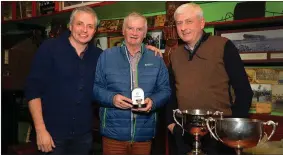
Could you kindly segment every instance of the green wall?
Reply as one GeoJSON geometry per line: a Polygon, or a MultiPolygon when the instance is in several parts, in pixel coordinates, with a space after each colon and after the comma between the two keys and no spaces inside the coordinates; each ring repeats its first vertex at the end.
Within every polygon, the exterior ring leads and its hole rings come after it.
{"type": "MultiPolygon", "coordinates": [[[[148,16],[160,14],[165,14],[166,12],[165,8],[166,6],[165,2],[154,2],[145,1],[143,2],[141,1],[139,2],[123,1],[121,2],[116,2],[115,4],[94,8],[94,9],[97,13],[100,19],[113,19],[122,18],[132,11],[136,11],[148,16]]],[[[202,8],[204,12],[204,16],[207,22],[209,22],[219,20],[225,17],[228,12],[234,13],[234,9],[237,3],[241,3],[239,2],[209,2],[207,3],[198,1],[194,3],[199,3],[202,8]]],[[[266,11],[272,12],[280,12],[276,14],[274,15],[277,16],[283,15],[283,2],[266,2],[266,11]]],[[[266,12],[266,17],[273,16],[273,13],[270,13],[266,12]]],[[[232,16],[231,18],[227,20],[234,20],[232,16]]]]}

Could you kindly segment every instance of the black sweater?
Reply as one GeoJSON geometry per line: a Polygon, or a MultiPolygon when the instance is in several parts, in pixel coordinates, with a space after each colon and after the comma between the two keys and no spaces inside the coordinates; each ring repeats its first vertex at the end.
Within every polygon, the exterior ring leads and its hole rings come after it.
{"type": "Polygon", "coordinates": [[[66,32],[56,39],[51,39],[47,40],[39,47],[32,64],[31,71],[28,77],[25,91],[27,100],[29,101],[36,98],[41,98],[43,118],[47,129],[53,138],[60,139],[77,136],[90,132],[92,128],[92,90],[94,82],[96,65],[98,58],[102,52],[102,50],[96,47],[91,42],[88,46],[82,59],[77,54],[75,50],[69,41],[70,32],[66,32]]]}

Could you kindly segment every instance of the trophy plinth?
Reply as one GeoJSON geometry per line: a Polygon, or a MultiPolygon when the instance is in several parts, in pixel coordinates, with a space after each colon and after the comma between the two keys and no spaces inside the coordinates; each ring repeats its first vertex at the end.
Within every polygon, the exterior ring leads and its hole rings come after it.
{"type": "Polygon", "coordinates": [[[191,155],[200,155],[204,154],[202,150],[201,149],[201,144],[200,140],[202,136],[206,135],[208,132],[206,124],[206,120],[207,118],[213,116],[211,115],[216,115],[220,114],[222,118],[222,112],[218,112],[213,113],[210,111],[198,109],[188,110],[181,111],[178,109],[175,110],[173,110],[173,115],[174,119],[177,124],[177,125],[181,126],[183,130],[189,133],[194,136],[193,149],[188,153],[191,155]],[[177,122],[176,116],[180,118],[181,118],[181,124],[178,120],[177,122]]]}
{"type": "Polygon", "coordinates": [[[259,120],[254,119],[236,118],[225,118],[215,119],[211,117],[210,117],[206,120],[207,126],[207,127],[212,136],[217,140],[232,148],[236,149],[238,155],[241,155],[244,148],[250,148],[256,146],[262,139],[264,133],[263,128],[264,125],[271,125],[273,126],[273,130],[265,141],[268,141],[273,135],[275,131],[278,124],[271,121],[263,122],[259,120]],[[214,123],[213,129],[211,129],[211,122],[215,122],[214,123]]]}

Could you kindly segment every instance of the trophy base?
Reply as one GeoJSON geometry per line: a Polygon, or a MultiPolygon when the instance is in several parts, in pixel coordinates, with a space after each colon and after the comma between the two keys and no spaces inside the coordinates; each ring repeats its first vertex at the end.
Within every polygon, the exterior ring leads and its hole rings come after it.
{"type": "Polygon", "coordinates": [[[133,108],[137,108],[135,109],[140,108],[145,108],[146,106],[146,104],[139,104],[137,105],[133,105],[133,108]]]}
{"type": "Polygon", "coordinates": [[[192,151],[187,154],[189,155],[207,155],[205,153],[200,150],[192,150],[192,151]]]}

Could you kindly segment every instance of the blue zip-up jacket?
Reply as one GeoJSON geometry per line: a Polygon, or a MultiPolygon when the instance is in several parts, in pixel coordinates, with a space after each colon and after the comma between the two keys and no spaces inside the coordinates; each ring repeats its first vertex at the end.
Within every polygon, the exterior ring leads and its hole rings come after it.
{"type": "Polygon", "coordinates": [[[102,50],[94,46],[94,44],[90,43],[82,59],[77,55],[75,49],[71,45],[68,38],[71,32],[67,31],[57,38],[46,40],[39,48],[33,61],[30,73],[27,79],[26,90],[25,90],[27,101],[37,98],[41,98],[43,118],[47,129],[53,138],[59,139],[63,139],[71,137],[79,136],[92,131],[92,90],[95,76],[95,72],[97,61],[102,50]]]}
{"type": "Polygon", "coordinates": [[[153,106],[150,113],[137,113],[136,119],[133,119],[133,114],[130,109],[124,110],[115,107],[113,103],[113,98],[116,94],[120,94],[129,98],[131,98],[131,78],[130,63],[124,46],[119,47],[114,47],[104,51],[99,58],[96,70],[95,80],[93,89],[94,93],[94,98],[101,104],[100,113],[100,118],[101,122],[100,124],[101,134],[106,137],[122,141],[135,141],[139,142],[144,141],[148,141],[154,138],[157,119],[156,110],[166,104],[171,92],[169,82],[168,71],[162,58],[153,54],[155,53],[143,47],[142,55],[139,61],[137,69],[138,71],[138,86],[144,90],[145,98],[149,97],[153,102],[153,106]]]}

